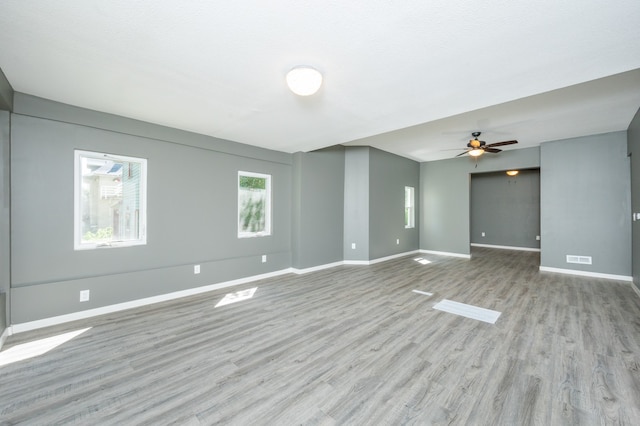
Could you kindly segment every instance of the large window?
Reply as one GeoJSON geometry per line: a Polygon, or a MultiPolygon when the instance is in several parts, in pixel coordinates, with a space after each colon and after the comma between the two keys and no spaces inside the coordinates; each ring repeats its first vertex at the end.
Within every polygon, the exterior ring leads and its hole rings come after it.
{"type": "Polygon", "coordinates": [[[405,228],[415,228],[415,201],[414,188],[406,186],[405,189],[405,228]]]}
{"type": "Polygon", "coordinates": [[[76,250],[104,247],[115,247],[146,244],[146,159],[75,150],[75,242],[74,246],[76,250]]]}
{"type": "Polygon", "coordinates": [[[238,238],[261,236],[266,236],[271,234],[271,175],[248,172],[238,171],[238,238]]]}

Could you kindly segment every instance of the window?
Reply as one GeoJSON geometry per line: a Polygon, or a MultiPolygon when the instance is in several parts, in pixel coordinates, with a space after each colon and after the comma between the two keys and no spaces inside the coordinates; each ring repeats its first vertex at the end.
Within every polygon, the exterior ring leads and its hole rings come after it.
{"type": "Polygon", "coordinates": [[[75,150],[75,204],[74,208],[75,234],[74,248],[78,250],[102,247],[117,247],[146,244],[146,159],[75,150]]]}
{"type": "Polygon", "coordinates": [[[239,171],[238,176],[238,238],[261,236],[266,236],[271,234],[271,176],[263,174],[239,171]]]}
{"type": "Polygon", "coordinates": [[[405,228],[415,228],[415,205],[414,188],[406,186],[405,189],[405,228]]]}

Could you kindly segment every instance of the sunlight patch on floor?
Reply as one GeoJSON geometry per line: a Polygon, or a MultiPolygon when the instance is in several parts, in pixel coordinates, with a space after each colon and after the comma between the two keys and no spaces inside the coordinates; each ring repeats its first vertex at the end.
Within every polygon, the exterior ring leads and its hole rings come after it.
{"type": "Polygon", "coordinates": [[[426,265],[431,263],[432,262],[428,260],[420,257],[418,258],[416,258],[413,260],[423,265],[426,265]]]}
{"type": "Polygon", "coordinates": [[[475,306],[445,299],[433,306],[434,309],[442,311],[489,323],[494,324],[502,313],[500,312],[475,306]]]}
{"type": "Polygon", "coordinates": [[[254,294],[257,289],[257,287],[249,289],[240,291],[232,293],[226,294],[224,298],[219,301],[214,307],[219,307],[246,300],[252,298],[254,294]]]}
{"type": "Polygon", "coordinates": [[[44,354],[67,342],[91,329],[91,327],[74,331],[17,345],[0,352],[0,366],[6,365],[24,360],[33,358],[44,354]]]}

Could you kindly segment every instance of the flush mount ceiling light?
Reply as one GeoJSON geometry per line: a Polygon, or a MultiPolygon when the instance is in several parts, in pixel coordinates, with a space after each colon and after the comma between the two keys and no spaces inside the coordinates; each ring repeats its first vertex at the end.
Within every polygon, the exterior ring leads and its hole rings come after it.
{"type": "Polygon", "coordinates": [[[286,76],[287,85],[292,92],[300,96],[308,96],[312,95],[318,91],[322,83],[322,74],[317,70],[308,66],[298,66],[289,71],[286,76]]]}
{"type": "Polygon", "coordinates": [[[506,171],[506,174],[510,176],[515,176],[520,172],[517,170],[508,170],[510,171],[506,171]]]}

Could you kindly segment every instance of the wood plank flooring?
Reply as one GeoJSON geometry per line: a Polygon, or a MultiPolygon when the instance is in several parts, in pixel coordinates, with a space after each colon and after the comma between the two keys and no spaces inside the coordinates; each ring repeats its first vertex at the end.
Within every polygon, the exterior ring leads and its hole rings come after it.
{"type": "Polygon", "coordinates": [[[41,338],[91,326],[87,331],[41,356],[0,367],[0,424],[160,425],[165,424],[201,425],[218,424],[245,425],[400,425],[404,424],[499,425],[640,425],[640,299],[628,283],[539,272],[539,253],[473,248],[473,260],[419,255],[433,263],[422,265],[411,256],[369,266],[343,266],[299,276],[292,274],[206,294],[11,336],[2,351],[41,338]],[[503,312],[494,325],[432,309],[442,298],[503,312]],[[226,293],[257,287],[253,298],[215,308],[226,293]],[[430,296],[414,293],[414,289],[434,293],[430,296]]]}

